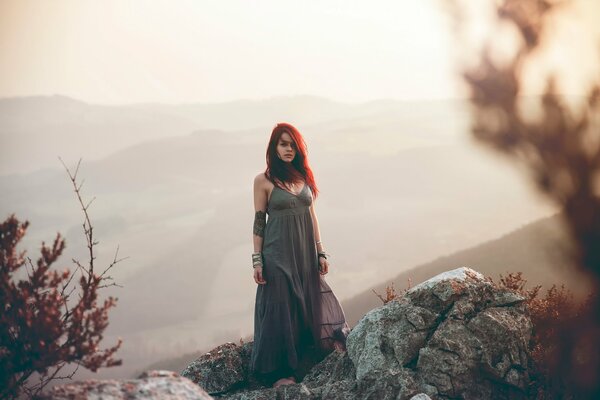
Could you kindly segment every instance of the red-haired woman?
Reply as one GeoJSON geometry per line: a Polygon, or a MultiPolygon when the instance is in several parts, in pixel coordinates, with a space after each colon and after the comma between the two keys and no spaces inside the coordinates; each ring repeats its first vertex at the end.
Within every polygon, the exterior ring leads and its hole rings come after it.
{"type": "Polygon", "coordinates": [[[252,256],[255,280],[257,285],[254,320],[254,339],[250,369],[260,379],[276,386],[296,383],[300,360],[309,353],[323,355],[333,350],[345,351],[346,338],[350,330],[339,302],[323,277],[328,271],[329,265],[321,238],[314,204],[318,191],[313,174],[308,163],[306,145],[302,136],[296,128],[286,123],[279,123],[273,129],[266,152],[267,169],[254,178],[254,197],[255,217],[253,229],[254,252],[252,256]]]}

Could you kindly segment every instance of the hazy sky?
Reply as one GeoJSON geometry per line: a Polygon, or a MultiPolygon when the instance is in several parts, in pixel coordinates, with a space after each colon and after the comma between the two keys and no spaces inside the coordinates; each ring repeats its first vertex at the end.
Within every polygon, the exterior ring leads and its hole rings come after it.
{"type": "MultiPolygon", "coordinates": [[[[460,93],[454,77],[454,46],[448,23],[438,0],[370,1],[329,0],[311,1],[269,0],[259,1],[237,0],[163,0],[141,1],[109,0],[1,0],[0,5],[0,97],[63,94],[94,103],[117,104],[136,102],[217,102],[243,98],[253,99],[284,95],[308,94],[353,102],[384,98],[404,99],[458,97],[460,93]]],[[[597,0],[578,0],[597,11],[597,0]]]]}

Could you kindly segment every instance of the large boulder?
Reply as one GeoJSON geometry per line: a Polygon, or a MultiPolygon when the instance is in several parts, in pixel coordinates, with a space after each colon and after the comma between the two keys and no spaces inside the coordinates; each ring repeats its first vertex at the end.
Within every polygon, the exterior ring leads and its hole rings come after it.
{"type": "Polygon", "coordinates": [[[525,398],[529,381],[528,370],[528,347],[532,326],[528,315],[524,298],[511,291],[497,288],[480,274],[468,268],[460,268],[439,275],[411,289],[401,298],[367,313],[350,333],[347,344],[350,358],[356,367],[356,380],[374,384],[383,376],[392,375],[398,378],[389,381],[389,398],[406,398],[420,392],[427,394],[433,398],[498,399],[525,398]]]}

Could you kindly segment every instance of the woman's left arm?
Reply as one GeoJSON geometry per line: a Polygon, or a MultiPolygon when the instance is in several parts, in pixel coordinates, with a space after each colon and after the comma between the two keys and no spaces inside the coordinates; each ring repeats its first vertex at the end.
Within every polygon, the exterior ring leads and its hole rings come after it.
{"type": "MultiPolygon", "coordinates": [[[[320,232],[318,220],[315,209],[314,198],[310,207],[310,211],[313,223],[315,241],[319,243],[316,244],[318,253],[325,252],[323,245],[320,241],[321,241],[320,236],[320,232]]],[[[323,275],[328,273],[328,269],[329,265],[328,261],[323,257],[319,257],[320,273],[323,275]]]]}

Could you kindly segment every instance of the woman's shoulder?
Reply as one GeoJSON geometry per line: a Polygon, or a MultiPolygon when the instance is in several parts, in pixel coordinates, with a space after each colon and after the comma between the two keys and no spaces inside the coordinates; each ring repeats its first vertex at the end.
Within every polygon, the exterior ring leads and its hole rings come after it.
{"type": "Polygon", "coordinates": [[[262,173],[257,174],[254,179],[254,184],[257,186],[265,186],[265,187],[270,184],[271,184],[269,180],[266,176],[264,172],[260,172],[262,173]]]}

